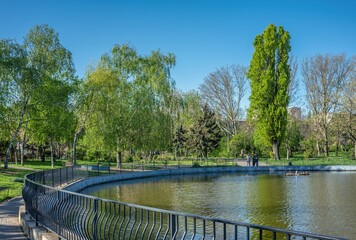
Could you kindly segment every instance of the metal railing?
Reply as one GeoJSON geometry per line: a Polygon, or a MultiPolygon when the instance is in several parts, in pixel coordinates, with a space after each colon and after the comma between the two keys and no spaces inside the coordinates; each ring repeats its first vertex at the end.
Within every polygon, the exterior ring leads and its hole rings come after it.
{"type": "MultiPolygon", "coordinates": [[[[221,219],[206,217],[142,206],[94,197],[61,189],[65,185],[83,178],[108,173],[97,169],[91,170],[87,167],[68,167],[59,169],[33,173],[26,176],[23,191],[23,196],[26,206],[26,211],[35,219],[37,224],[41,225],[65,239],[330,239],[341,239],[343,238],[332,237],[309,233],[281,229],[252,224],[229,221],[221,219]]],[[[109,173],[122,173],[112,171],[109,173]]]]}

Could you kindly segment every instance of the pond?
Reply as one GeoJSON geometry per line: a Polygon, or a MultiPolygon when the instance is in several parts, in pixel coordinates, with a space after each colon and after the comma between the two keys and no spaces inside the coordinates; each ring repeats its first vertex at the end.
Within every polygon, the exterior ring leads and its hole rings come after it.
{"type": "Polygon", "coordinates": [[[252,223],[275,227],[342,237],[356,239],[356,230],[355,226],[356,216],[356,172],[311,172],[310,176],[286,176],[282,173],[278,174],[243,174],[239,173],[231,174],[185,175],[124,181],[86,188],[82,193],[104,198],[164,209],[190,213],[242,222],[252,223]]]}

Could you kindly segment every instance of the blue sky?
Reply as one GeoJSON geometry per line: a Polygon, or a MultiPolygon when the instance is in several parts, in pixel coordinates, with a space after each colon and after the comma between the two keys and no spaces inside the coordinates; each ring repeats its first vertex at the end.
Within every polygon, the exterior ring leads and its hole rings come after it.
{"type": "Polygon", "coordinates": [[[297,56],[300,61],[307,56],[311,56],[317,53],[344,53],[350,56],[356,54],[356,1],[348,0],[322,0],[314,1],[310,0],[228,1],[192,1],[181,0],[113,1],[78,1],[70,0],[52,1],[2,0],[0,4],[1,11],[0,18],[0,38],[8,38],[15,39],[20,42],[31,27],[38,24],[47,24],[54,28],[60,35],[61,43],[72,52],[78,76],[82,77],[88,65],[96,62],[102,54],[108,52],[114,44],[131,43],[141,54],[148,54],[153,50],[160,49],[163,53],[171,52],[176,55],[177,63],[172,72],[172,76],[178,88],[185,91],[198,88],[205,76],[219,67],[234,64],[249,65],[253,52],[253,41],[256,35],[260,34],[271,23],[283,27],[290,32],[292,49],[293,54],[297,56]]]}

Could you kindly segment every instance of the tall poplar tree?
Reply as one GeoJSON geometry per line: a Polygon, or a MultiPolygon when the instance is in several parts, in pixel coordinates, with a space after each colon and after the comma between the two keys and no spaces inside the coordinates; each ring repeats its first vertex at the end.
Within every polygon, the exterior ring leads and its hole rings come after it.
{"type": "Polygon", "coordinates": [[[288,63],[290,48],[290,34],[280,26],[278,28],[271,23],[261,35],[256,36],[253,44],[255,49],[247,75],[250,81],[251,92],[250,101],[250,107],[248,112],[248,116],[251,121],[255,122],[256,126],[256,134],[265,142],[272,145],[274,158],[276,160],[280,160],[279,151],[280,143],[284,137],[287,123],[287,107],[289,102],[288,89],[290,82],[290,67],[288,63]]]}

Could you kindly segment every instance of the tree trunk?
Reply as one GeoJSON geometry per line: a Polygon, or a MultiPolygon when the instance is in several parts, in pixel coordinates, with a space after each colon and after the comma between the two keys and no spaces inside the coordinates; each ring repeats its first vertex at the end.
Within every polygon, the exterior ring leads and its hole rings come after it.
{"type": "Polygon", "coordinates": [[[83,130],[83,127],[81,127],[75,134],[73,142],[73,149],[72,164],[75,165],[76,165],[76,147],[79,135],[83,130]]]}
{"type": "Polygon", "coordinates": [[[41,162],[45,162],[45,150],[43,146],[41,146],[43,145],[39,146],[39,151],[41,162]]]}
{"type": "Polygon", "coordinates": [[[57,143],[57,159],[59,159],[60,161],[61,157],[61,144],[59,143],[57,143]]]}
{"type": "Polygon", "coordinates": [[[21,166],[24,166],[24,149],[26,142],[26,135],[28,124],[27,122],[25,126],[23,138],[20,145],[21,161],[21,166]]]}
{"type": "Polygon", "coordinates": [[[286,143],[286,150],[287,156],[287,160],[289,160],[289,157],[293,156],[292,155],[291,149],[288,143],[286,143]]]}
{"type": "Polygon", "coordinates": [[[23,122],[23,120],[25,113],[25,107],[22,111],[18,125],[15,132],[14,133],[10,141],[6,154],[4,165],[4,169],[6,169],[8,168],[8,164],[10,155],[10,153],[13,143],[17,137],[23,122]]]}
{"type": "Polygon", "coordinates": [[[18,142],[16,142],[16,144],[14,148],[14,155],[15,165],[19,164],[18,163],[18,149],[17,145],[18,147],[18,142]]]}
{"type": "Polygon", "coordinates": [[[54,160],[55,162],[54,155],[54,151],[52,141],[50,141],[50,145],[51,157],[51,166],[54,167],[54,160]]]}
{"type": "Polygon", "coordinates": [[[24,144],[25,140],[24,139],[21,141],[20,148],[20,160],[21,166],[24,166],[24,144]]]}
{"type": "Polygon", "coordinates": [[[354,142],[354,158],[356,161],[356,139],[354,142]]]}
{"type": "Polygon", "coordinates": [[[336,157],[338,157],[339,149],[339,135],[338,133],[336,144],[336,157]]]}
{"type": "Polygon", "coordinates": [[[328,132],[326,127],[325,126],[323,135],[324,139],[324,150],[323,148],[324,152],[324,156],[327,157],[329,156],[329,151],[328,136],[328,132]]]}
{"type": "Polygon", "coordinates": [[[35,150],[33,144],[31,147],[31,159],[33,160],[35,157],[35,151],[34,153],[35,150]]]}
{"type": "Polygon", "coordinates": [[[274,160],[280,160],[279,151],[279,141],[273,141],[273,150],[274,160]]]}
{"type": "Polygon", "coordinates": [[[117,167],[121,169],[122,165],[122,152],[119,150],[117,150],[117,167]]]}
{"type": "Polygon", "coordinates": [[[320,148],[319,141],[318,139],[316,143],[317,153],[318,158],[320,155],[320,148]]]}
{"type": "Polygon", "coordinates": [[[324,147],[324,156],[327,157],[329,156],[329,149],[328,142],[329,141],[325,140],[324,147]]]}

